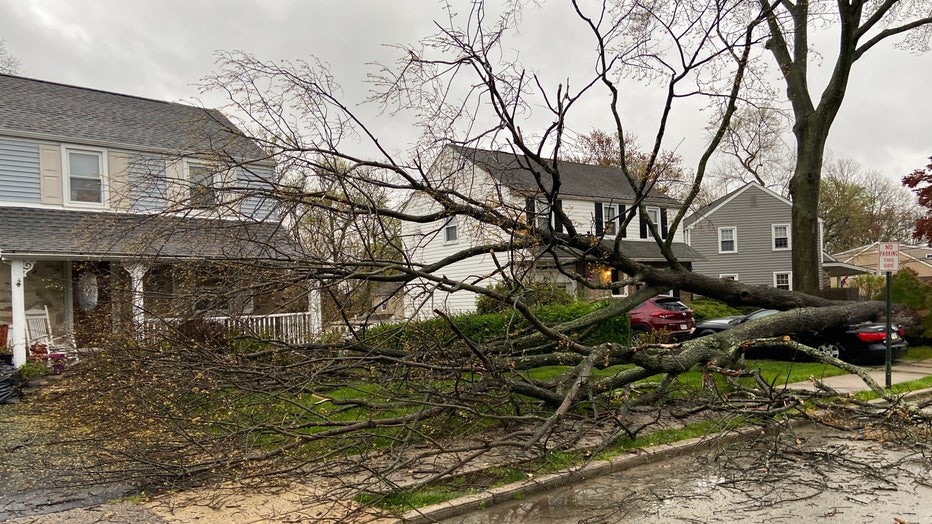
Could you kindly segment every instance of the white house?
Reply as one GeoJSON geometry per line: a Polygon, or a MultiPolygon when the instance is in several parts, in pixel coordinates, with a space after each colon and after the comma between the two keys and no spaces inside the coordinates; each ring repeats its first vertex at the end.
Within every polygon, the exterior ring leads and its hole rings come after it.
{"type": "MultiPolygon", "coordinates": [[[[431,182],[442,188],[458,192],[462,201],[472,199],[489,206],[515,220],[525,220],[563,233],[566,226],[556,219],[544,195],[552,189],[552,178],[543,174],[542,188],[524,156],[506,152],[447,146],[428,172],[431,182]]],[[[604,243],[619,240],[620,250],[634,260],[645,263],[665,263],[660,249],[649,233],[647,219],[635,207],[635,191],[617,168],[560,162],[560,189],[555,197],[578,233],[599,236],[604,243]],[[625,226],[625,217],[632,217],[625,226]]],[[[503,280],[503,273],[512,278],[527,280],[547,280],[564,285],[568,290],[588,299],[596,296],[558,270],[557,266],[572,267],[576,273],[601,283],[622,280],[624,276],[581,257],[579,253],[563,252],[555,262],[553,255],[543,256],[536,249],[511,249],[494,254],[481,250],[436,270],[435,275],[448,277],[449,281],[481,286],[491,286],[503,280]]],[[[402,233],[406,252],[413,263],[426,267],[477,246],[510,240],[510,232],[461,214],[426,224],[404,223],[402,233]]],[[[475,311],[477,296],[471,292],[422,279],[406,286],[406,314],[409,318],[429,316],[435,308],[451,313],[475,311]]],[[[665,239],[668,234],[668,220],[681,207],[681,203],[655,190],[644,199],[646,213],[665,239]]],[[[407,203],[406,212],[420,214],[440,211],[440,207],[428,194],[414,194],[407,203]]],[[[677,258],[687,265],[700,256],[685,243],[681,233],[676,232],[671,246],[677,258]]],[[[626,287],[611,291],[617,296],[626,296],[630,290],[626,287]]]]}

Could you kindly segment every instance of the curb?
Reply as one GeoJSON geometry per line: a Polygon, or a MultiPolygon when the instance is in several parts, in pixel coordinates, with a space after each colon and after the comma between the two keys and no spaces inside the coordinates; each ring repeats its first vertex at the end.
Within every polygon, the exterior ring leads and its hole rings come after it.
{"type": "MultiPolygon", "coordinates": [[[[594,460],[575,468],[560,471],[485,490],[482,492],[408,511],[395,524],[426,524],[453,517],[474,511],[480,511],[493,505],[514,499],[518,496],[529,495],[628,469],[678,457],[692,452],[711,449],[718,445],[732,444],[761,434],[762,429],[751,427],[735,429],[724,435],[697,437],[676,442],[635,450],[631,454],[600,460],[594,460]]],[[[932,388],[910,391],[902,399],[913,401],[932,398],[932,388]]],[[[811,423],[805,419],[795,419],[788,422],[794,428],[811,423]]],[[[884,399],[873,399],[870,403],[885,403],[884,399]]]]}
{"type": "Polygon", "coordinates": [[[404,514],[396,523],[415,524],[429,523],[470,512],[484,509],[492,505],[514,499],[518,495],[528,495],[627,469],[673,458],[699,450],[710,449],[720,444],[731,444],[761,433],[759,428],[740,428],[723,435],[697,437],[670,444],[664,444],[634,451],[629,455],[591,461],[578,467],[548,474],[485,490],[481,492],[410,511],[404,514]]]}

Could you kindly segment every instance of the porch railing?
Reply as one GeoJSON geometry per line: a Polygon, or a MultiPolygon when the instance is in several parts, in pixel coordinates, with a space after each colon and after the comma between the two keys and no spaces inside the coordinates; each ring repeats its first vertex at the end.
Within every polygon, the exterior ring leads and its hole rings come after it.
{"type": "MultiPolygon", "coordinates": [[[[309,341],[318,334],[319,326],[314,326],[317,321],[314,314],[309,312],[282,313],[263,315],[217,316],[195,317],[199,320],[220,324],[228,331],[250,336],[260,337],[295,344],[309,341]]],[[[157,319],[147,319],[145,333],[148,340],[168,332],[179,326],[188,319],[176,318],[159,318],[157,319]]]]}

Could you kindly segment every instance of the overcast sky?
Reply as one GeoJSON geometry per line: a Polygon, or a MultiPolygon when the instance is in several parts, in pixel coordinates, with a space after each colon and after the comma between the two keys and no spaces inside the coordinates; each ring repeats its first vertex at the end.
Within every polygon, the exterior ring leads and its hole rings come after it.
{"type": "MultiPolygon", "coordinates": [[[[439,2],[427,0],[0,0],[0,34],[9,52],[21,61],[21,76],[171,101],[199,101],[215,107],[220,101],[199,95],[194,84],[215,69],[215,50],[241,50],[267,60],[319,58],[330,65],[350,104],[362,103],[370,88],[365,82],[371,62],[387,62],[396,54],[383,44],[410,43],[434,32],[433,21],[447,17],[439,2]]],[[[847,96],[828,144],[834,157],[851,158],[894,179],[924,164],[932,152],[932,98],[928,93],[932,71],[932,53],[916,56],[894,50],[889,44],[867,54],[855,67],[847,96]]],[[[579,65],[579,49],[573,49],[565,7],[554,8],[552,3],[542,12],[529,13],[521,33],[519,56],[534,61],[534,70],[555,83],[566,76],[564,69],[579,65]]],[[[705,140],[702,131],[705,117],[695,107],[682,109],[671,137],[690,166],[705,140]]],[[[631,128],[643,134],[642,142],[647,143],[656,117],[649,103],[628,105],[631,128]]],[[[577,132],[605,126],[604,113],[593,108],[590,123],[584,118],[576,122],[577,132]]],[[[382,127],[394,139],[414,139],[396,119],[382,127]]],[[[467,0],[460,0],[461,11],[467,12],[467,0]]],[[[375,107],[361,110],[375,116],[375,107]]]]}

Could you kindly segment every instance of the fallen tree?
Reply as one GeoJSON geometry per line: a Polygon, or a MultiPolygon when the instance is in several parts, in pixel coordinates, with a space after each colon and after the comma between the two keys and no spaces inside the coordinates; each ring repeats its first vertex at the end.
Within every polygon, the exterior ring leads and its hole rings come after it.
{"type": "MultiPolygon", "coordinates": [[[[409,345],[371,335],[369,322],[388,298],[352,314],[341,312],[345,333],[298,345],[254,337],[233,337],[220,343],[183,336],[151,345],[121,342],[118,350],[86,359],[94,371],[77,378],[67,402],[104,422],[119,412],[105,449],[131,461],[119,463],[121,470],[166,483],[223,479],[326,478],[335,496],[427,484],[503,454],[538,456],[578,446],[588,437],[607,442],[647,431],[652,421],[636,416],[634,407],[661,400],[682,413],[715,412],[730,386],[714,379],[743,373],[744,351],[775,337],[877,318],[882,308],[877,302],[841,303],[808,294],[694,274],[675,253],[674,239],[742,98],[755,50],[768,39],[762,28],[776,6],[751,9],[743,1],[719,4],[631,5],[625,13],[606,8],[593,14],[574,4],[577,20],[596,49],[593,76],[553,86],[513,63],[500,63],[497,57],[518,19],[516,11],[507,11],[490,23],[483,5],[476,3],[463,27],[444,27],[421,47],[403,48],[401,64],[380,74],[375,101],[420,114],[423,137],[416,150],[401,155],[350,109],[324,67],[261,61],[240,53],[221,53],[219,70],[203,87],[228,93],[242,128],[258,139],[286,176],[248,191],[277,202],[283,214],[299,225],[321,227],[320,217],[332,217],[343,232],[360,223],[353,242],[321,249],[316,245],[333,235],[319,232],[278,282],[261,282],[263,290],[311,282],[317,291],[338,297],[361,285],[385,285],[404,292],[471,293],[502,305],[506,318],[501,337],[467,334],[446,311],[416,302],[408,317],[439,317],[449,324],[452,336],[425,337],[409,345]],[[643,216],[661,261],[640,261],[623,248],[621,234],[613,239],[570,216],[561,203],[566,147],[578,108],[591,99],[606,101],[618,147],[617,182],[632,187],[635,202],[619,219],[620,228],[643,216]],[[718,334],[677,344],[631,345],[626,339],[588,343],[584,335],[669,288],[715,298],[732,305],[765,307],[786,311],[718,334]],[[659,194],[654,164],[661,154],[672,106],[687,96],[706,96],[716,117],[680,209],[666,224],[651,218],[644,201],[659,194]],[[497,146],[531,178],[533,196],[549,208],[545,223],[530,218],[525,203],[507,199],[502,184],[483,194],[473,191],[465,164],[454,164],[451,172],[437,169],[445,150],[497,146]],[[653,147],[633,173],[626,158],[622,99],[617,76],[650,69],[662,80],[665,94],[653,147]],[[628,285],[633,292],[577,318],[548,323],[528,299],[528,266],[545,263],[584,292],[607,293],[628,285]],[[397,232],[399,222],[419,238],[441,235],[451,219],[462,219],[481,239],[433,260],[417,259],[397,232]],[[628,276],[612,283],[593,280],[567,254],[628,276]],[[486,256],[496,263],[491,273],[452,277],[455,266],[486,256]],[[683,393],[677,376],[697,368],[705,378],[705,393],[683,393]],[[345,139],[350,136],[365,139],[368,151],[360,153],[345,139]],[[672,46],[678,59],[670,61],[662,50],[672,46]]],[[[768,424],[787,403],[759,380],[750,398],[761,415],[748,423],[768,424]]],[[[812,357],[860,374],[860,370],[803,347],[812,357]]],[[[415,329],[414,322],[404,321],[396,329],[415,329]]],[[[896,400],[869,381],[877,394],[896,400]]]]}

